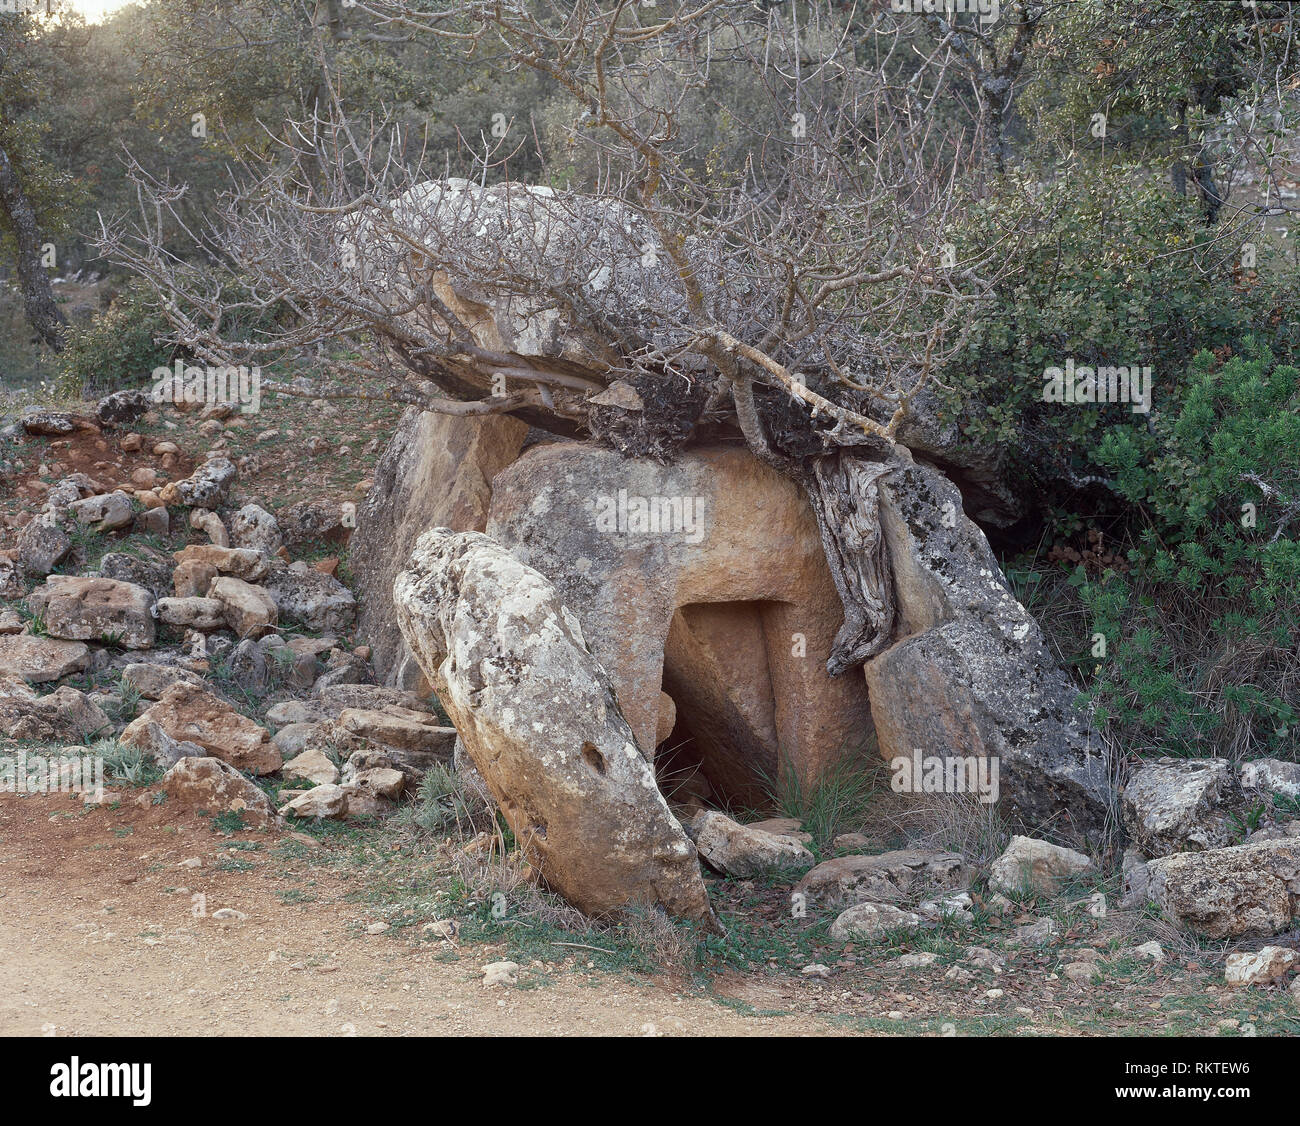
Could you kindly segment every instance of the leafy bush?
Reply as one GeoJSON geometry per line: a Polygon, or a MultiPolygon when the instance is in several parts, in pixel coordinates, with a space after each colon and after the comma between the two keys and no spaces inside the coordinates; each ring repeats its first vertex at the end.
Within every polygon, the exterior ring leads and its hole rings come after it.
{"type": "Polygon", "coordinates": [[[174,345],[159,342],[169,328],[162,315],[146,301],[144,286],[133,282],[109,306],[86,323],[69,327],[60,361],[57,389],[64,394],[103,395],[112,391],[149,385],[154,368],[171,365],[176,353],[174,345]]]}
{"type": "Polygon", "coordinates": [[[1205,350],[1193,359],[1180,411],[1155,416],[1153,425],[1114,426],[1100,438],[1095,457],[1141,520],[1130,536],[1126,574],[1110,568],[1095,576],[1078,566],[1070,579],[1107,647],[1087,694],[1097,707],[1097,717],[1135,753],[1252,755],[1294,751],[1300,700],[1300,597],[1300,368],[1279,363],[1269,349],[1252,340],[1224,363],[1205,350]]]}

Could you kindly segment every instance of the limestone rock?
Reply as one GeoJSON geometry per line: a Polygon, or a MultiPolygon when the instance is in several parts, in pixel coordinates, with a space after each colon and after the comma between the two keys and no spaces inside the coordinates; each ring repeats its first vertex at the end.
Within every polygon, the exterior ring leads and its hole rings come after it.
{"type": "Polygon", "coordinates": [[[1224,847],[1233,841],[1226,809],[1232,802],[1236,793],[1232,768],[1228,760],[1163,758],[1143,765],[1133,773],[1124,789],[1121,806],[1124,828],[1139,847],[1149,856],[1162,856],[1177,852],[1224,847]]]}
{"type": "Polygon", "coordinates": [[[130,526],[134,518],[133,506],[129,497],[123,492],[119,490],[112,493],[94,496],[69,504],[69,510],[79,523],[86,525],[93,524],[97,532],[103,533],[130,526]]]}
{"type": "Polygon", "coordinates": [[[1257,951],[1230,953],[1227,957],[1225,967],[1225,981],[1228,985],[1241,986],[1260,984],[1283,984],[1292,970],[1300,967],[1300,955],[1295,950],[1271,945],[1266,945],[1257,951]]]}
{"type": "Polygon", "coordinates": [[[68,686],[61,687],[51,694],[40,696],[23,681],[0,679],[0,732],[10,738],[26,742],[86,743],[92,738],[111,733],[112,726],[107,716],[82,693],[68,686]]]}
{"type": "Polygon", "coordinates": [[[614,696],[607,674],[587,648],[580,625],[550,582],[482,534],[435,529],[419,538],[408,566],[394,583],[394,600],[402,634],[431,682],[527,858],[552,887],[587,914],[612,914],[635,904],[660,904],[673,916],[714,920],[693,846],[670,812],[614,696]]]}
{"type": "Polygon", "coordinates": [[[37,516],[25,525],[18,535],[16,546],[17,563],[26,574],[38,577],[44,577],[66,558],[72,547],[72,539],[58,521],[37,516]]]}
{"type": "Polygon", "coordinates": [[[248,824],[255,827],[270,827],[279,824],[279,818],[265,793],[226,762],[214,757],[184,757],[169,769],[159,784],[170,800],[185,807],[205,809],[214,814],[225,812],[239,812],[248,824]]]}
{"type": "Polygon", "coordinates": [[[207,600],[216,600],[224,606],[224,622],[241,638],[258,637],[278,622],[278,613],[275,603],[265,589],[237,578],[222,575],[213,580],[207,593],[207,600]]]}
{"type": "Polygon", "coordinates": [[[937,471],[919,463],[902,466],[879,481],[879,511],[897,604],[896,632],[902,639],[864,665],[880,749],[886,759],[909,758],[918,747],[925,755],[997,757],[1002,809],[1026,827],[1051,823],[1058,834],[1077,842],[1102,834],[1112,799],[1104,749],[1086,716],[1074,709],[1075,688],[1050,658],[1036,622],[1013,597],[982,531],[963,514],[962,495],[937,471]]]}
{"type": "Polygon", "coordinates": [[[832,942],[841,943],[876,939],[887,932],[919,927],[924,921],[916,914],[889,904],[868,902],[856,904],[839,915],[830,928],[829,935],[832,942]]]}
{"type": "Polygon", "coordinates": [[[701,858],[711,867],[722,873],[746,878],[777,870],[805,870],[815,863],[815,857],[794,837],[780,835],[750,826],[743,826],[718,811],[703,811],[693,820],[689,831],[701,858]]]}
{"type": "Polygon", "coordinates": [[[1006,850],[991,865],[989,884],[992,889],[1013,892],[1028,890],[1046,895],[1054,894],[1060,881],[1092,867],[1092,859],[1076,851],[1044,841],[1022,836],[1013,836],[1006,850]]]}
{"type": "Polygon", "coordinates": [[[1145,899],[1158,905],[1169,920],[1212,939],[1271,936],[1293,925],[1300,903],[1300,839],[1293,838],[1159,857],[1146,864],[1145,899]]]}
{"type": "Polygon", "coordinates": [[[283,540],[278,523],[272,514],[256,504],[248,504],[241,508],[230,518],[230,536],[235,546],[258,551],[269,556],[276,554],[283,545],[283,540]]]}
{"type": "Polygon", "coordinates": [[[213,544],[195,544],[173,554],[178,565],[195,564],[214,568],[217,573],[231,576],[255,584],[265,579],[270,569],[270,564],[265,556],[259,552],[244,548],[223,547],[213,544]]]}
{"type": "Polygon", "coordinates": [[[99,400],[96,407],[96,417],[102,425],[125,425],[139,418],[150,409],[151,401],[147,392],[139,389],[127,389],[108,394],[99,400]]]}
{"type": "Polygon", "coordinates": [[[484,531],[486,524],[493,477],[517,458],[529,428],[525,423],[507,416],[461,417],[408,409],[375,467],[373,486],[358,508],[351,550],[356,592],[361,604],[358,627],[373,647],[372,661],[382,683],[410,688],[421,674],[399,633],[393,609],[392,585],[420,534],[432,527],[446,527],[456,531],[484,531]]]}
{"type": "Polygon", "coordinates": [[[174,627],[195,629],[205,633],[225,628],[226,623],[226,605],[221,600],[205,597],[166,597],[158,599],[155,607],[158,620],[174,627]]]}
{"type": "Polygon", "coordinates": [[[1300,763],[1288,762],[1276,759],[1269,758],[1246,762],[1241,765],[1240,782],[1243,789],[1260,790],[1290,798],[1300,798],[1300,763]]]}
{"type": "Polygon", "coordinates": [[[171,570],[162,558],[144,558],[122,552],[109,552],[102,557],[99,568],[100,577],[133,584],[148,590],[155,599],[169,594],[171,585],[171,570]]]}
{"type": "Polygon", "coordinates": [[[299,572],[286,568],[274,572],[266,582],[265,587],[276,607],[281,621],[298,625],[314,632],[344,632],[352,626],[356,611],[356,601],[352,593],[342,584],[330,576],[311,570],[299,572]]]}
{"type": "Polygon", "coordinates": [[[298,777],[320,784],[333,784],[339,781],[339,770],[321,750],[312,748],[304,751],[283,765],[282,772],[286,777],[298,777]]]}
{"type": "Polygon", "coordinates": [[[316,785],[282,806],[279,812],[303,819],[333,819],[343,817],[347,811],[348,797],[347,791],[340,786],[332,784],[316,785]]]}
{"type": "Polygon", "coordinates": [[[274,772],[282,766],[282,755],[265,730],[202,688],[179,681],[167,689],[156,703],[130,724],[121,736],[124,742],[134,738],[136,731],[150,722],[157,723],[173,740],[194,742],[210,754],[241,770],[260,775],[274,772]]]}
{"type": "Polygon", "coordinates": [[[424,753],[435,760],[450,761],[456,736],[455,728],[440,725],[436,717],[428,713],[401,708],[391,707],[384,711],[346,707],[339,714],[333,726],[333,738],[342,745],[349,745],[355,739],[362,739],[382,746],[424,753]]]}
{"type": "Polygon", "coordinates": [[[742,449],[692,447],[669,466],[578,443],[558,442],[535,446],[494,479],[488,532],[527,565],[543,573],[576,616],[593,654],[609,672],[621,708],[644,754],[654,757],[663,690],[674,700],[678,721],[689,727],[699,752],[698,768],[716,794],[739,805],[757,805],[767,797],[764,777],[777,777],[782,757],[805,779],[860,749],[871,730],[871,707],[861,677],[830,677],[825,667],[844,613],[824,556],[815,516],[800,489],[742,449]]]}
{"type": "Polygon", "coordinates": [[[212,509],[224,504],[237,474],[235,465],[228,458],[216,457],[210,459],[196,469],[189,478],[168,484],[158,492],[164,503],[212,509]]]}
{"type": "Polygon", "coordinates": [[[151,613],[154,600],[149,591],[136,585],[111,579],[58,575],[49,575],[44,586],[33,591],[27,600],[32,613],[43,616],[47,632],[51,637],[85,641],[105,641],[110,639],[126,648],[147,649],[153,645],[155,638],[155,623],[151,613]]]}
{"type": "Polygon", "coordinates": [[[799,881],[794,890],[816,897],[854,901],[895,902],[914,892],[965,888],[969,883],[970,875],[961,854],[937,850],[913,850],[909,849],[868,856],[853,855],[834,858],[818,864],[799,881]]]}
{"type": "Polygon", "coordinates": [[[12,677],[34,684],[58,680],[71,673],[85,669],[90,661],[90,652],[87,646],[80,642],[43,638],[25,634],[7,634],[0,637],[0,677],[12,677]]]}
{"type": "Polygon", "coordinates": [[[136,723],[129,725],[120,738],[121,744],[136,747],[150,754],[161,767],[168,768],[187,757],[207,757],[207,751],[192,742],[173,739],[157,722],[150,720],[142,724],[136,723]]]}
{"type": "Polygon", "coordinates": [[[122,671],[122,683],[134,688],[140,696],[150,700],[158,700],[173,683],[184,682],[201,686],[202,680],[198,675],[186,669],[168,665],[152,663],[134,663],[124,667],[122,671]]]}

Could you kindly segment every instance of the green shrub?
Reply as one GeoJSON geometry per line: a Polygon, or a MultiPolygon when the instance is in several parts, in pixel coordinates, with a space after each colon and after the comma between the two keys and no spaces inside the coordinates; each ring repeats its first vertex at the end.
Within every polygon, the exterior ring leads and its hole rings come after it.
{"type": "Polygon", "coordinates": [[[1115,425],[1102,436],[1094,456],[1137,515],[1129,535],[1126,574],[1112,568],[1096,575],[1077,567],[1070,579],[1107,647],[1086,694],[1121,745],[1137,753],[1252,755],[1295,752],[1300,697],[1300,666],[1295,657],[1300,635],[1300,369],[1277,362],[1270,350],[1253,341],[1222,365],[1211,352],[1199,352],[1191,366],[1180,410],[1156,415],[1152,425],[1115,425]]]}
{"type": "Polygon", "coordinates": [[[101,395],[117,390],[151,385],[151,374],[156,367],[171,365],[176,353],[174,345],[159,342],[169,330],[165,318],[148,302],[143,285],[133,282],[103,311],[84,324],[69,326],[65,347],[59,358],[58,391],[66,394],[101,395]]]}

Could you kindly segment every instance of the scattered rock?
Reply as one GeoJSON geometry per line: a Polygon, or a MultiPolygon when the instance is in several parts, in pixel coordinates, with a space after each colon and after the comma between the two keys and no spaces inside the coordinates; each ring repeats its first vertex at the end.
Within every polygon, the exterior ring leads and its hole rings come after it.
{"type": "Polygon", "coordinates": [[[237,473],[235,465],[227,458],[217,457],[210,459],[197,468],[189,478],[166,485],[158,494],[167,505],[175,504],[213,509],[224,504],[237,473]]]}
{"type": "Polygon", "coordinates": [[[840,914],[830,928],[829,934],[831,941],[838,943],[874,939],[890,931],[919,927],[923,922],[918,915],[889,904],[859,903],[840,914]]]}
{"type": "Polygon", "coordinates": [[[1240,784],[1245,789],[1260,790],[1295,799],[1300,797],[1300,763],[1288,762],[1271,758],[1246,762],[1241,765],[1240,784]]]}
{"type": "Polygon", "coordinates": [[[1232,836],[1225,808],[1234,797],[1236,788],[1232,768],[1226,759],[1162,759],[1142,765],[1133,773],[1123,791],[1121,809],[1124,827],[1136,844],[1149,856],[1164,856],[1172,853],[1222,847],[1231,843],[1232,836]]]}
{"type": "Polygon", "coordinates": [[[261,552],[267,555],[275,555],[283,543],[278,523],[272,514],[256,504],[248,504],[238,510],[231,518],[230,535],[235,546],[261,552]]]}
{"type": "Polygon", "coordinates": [[[188,670],[174,666],[152,663],[134,663],[124,667],[122,671],[122,684],[132,687],[145,699],[158,700],[172,684],[183,682],[201,686],[203,681],[198,675],[188,670]]]}
{"type": "Polygon", "coordinates": [[[155,610],[159,621],[173,627],[194,629],[204,632],[211,632],[226,627],[226,605],[221,600],[205,597],[165,597],[157,600],[155,610]]]}
{"type": "Polygon", "coordinates": [[[1293,969],[1300,968],[1300,955],[1295,950],[1271,945],[1267,945],[1256,951],[1241,953],[1231,953],[1227,956],[1225,968],[1225,981],[1228,985],[1241,986],[1260,984],[1282,984],[1293,969]]]}
{"type": "Polygon", "coordinates": [[[288,814],[301,819],[332,819],[346,816],[348,801],[348,793],[343,787],[333,784],[318,785],[295,797],[279,809],[282,815],[288,814]]]}
{"type": "Polygon", "coordinates": [[[44,577],[63,561],[71,550],[73,541],[69,535],[57,521],[38,516],[25,525],[19,533],[16,544],[16,560],[22,571],[31,576],[44,577]]]}
{"type": "Polygon", "coordinates": [[[173,554],[178,567],[188,564],[198,564],[213,568],[217,573],[234,577],[252,583],[261,582],[269,572],[270,565],[266,557],[259,552],[244,548],[223,547],[213,544],[193,544],[173,554]]]}
{"type": "Polygon", "coordinates": [[[484,965],[482,983],[485,987],[517,985],[520,968],[517,963],[510,961],[499,961],[484,965]]]}
{"type": "Polygon", "coordinates": [[[274,772],[282,766],[282,756],[265,729],[240,714],[206,690],[184,682],[178,682],[165,690],[160,699],[127,727],[122,736],[123,740],[131,739],[133,731],[155,721],[173,740],[194,742],[216,757],[241,770],[260,775],[274,772]]]}
{"type": "Polygon", "coordinates": [[[123,745],[134,746],[150,754],[158,765],[169,769],[182,759],[192,757],[205,757],[208,752],[193,742],[173,739],[157,722],[149,721],[142,724],[132,723],[119,738],[123,745]]]}
{"type": "Polygon", "coordinates": [[[69,504],[69,510],[79,523],[85,525],[94,525],[95,532],[104,533],[130,526],[134,519],[134,510],[130,499],[126,493],[119,490],[112,493],[94,496],[69,504]]]}
{"type": "Polygon", "coordinates": [[[51,694],[40,696],[22,680],[0,678],[0,732],[13,739],[30,742],[86,743],[93,738],[107,735],[113,729],[108,717],[82,693],[68,686],[61,687],[51,694]]]}
{"type": "Polygon", "coordinates": [[[73,672],[84,670],[89,665],[90,651],[86,645],[80,642],[38,637],[25,634],[0,634],[0,677],[17,678],[33,684],[55,681],[73,672]]]}
{"type": "Polygon", "coordinates": [[[295,572],[289,569],[274,572],[266,584],[266,588],[276,606],[282,620],[315,632],[342,632],[350,628],[355,617],[356,602],[351,592],[334,578],[317,571],[295,572]]]}
{"type": "Polygon", "coordinates": [[[815,857],[795,837],[765,831],[751,826],[742,826],[718,811],[703,811],[693,820],[689,832],[703,861],[719,872],[745,878],[779,870],[804,870],[815,864],[815,857]]]}
{"type": "Polygon", "coordinates": [[[1061,880],[1086,870],[1093,866],[1090,858],[1073,850],[1025,836],[1013,836],[1008,848],[992,864],[989,883],[991,888],[1014,892],[1027,889],[1045,895],[1053,894],[1061,880]]]}
{"type": "Polygon", "coordinates": [[[333,784],[338,782],[339,771],[332,761],[319,749],[312,748],[304,751],[283,765],[282,773],[286,778],[291,777],[303,778],[317,784],[333,784]]]}
{"type": "Polygon", "coordinates": [[[1064,965],[1060,972],[1068,980],[1078,984],[1089,985],[1101,977],[1099,968],[1093,963],[1089,961],[1075,961],[1064,965]]]}
{"type": "MultiPolygon", "coordinates": [[[[141,417],[150,409],[151,401],[147,392],[137,389],[128,389],[111,393],[100,399],[96,407],[96,417],[102,425],[126,425],[141,417]]],[[[127,435],[138,440],[133,448],[139,449],[139,435],[127,435]]],[[[127,448],[124,440],[123,449],[127,448]]]]}
{"type": "Polygon", "coordinates": [[[223,604],[225,623],[241,638],[258,637],[278,623],[278,613],[274,602],[264,588],[230,576],[220,576],[212,581],[206,596],[223,604]]]}
{"type": "Polygon", "coordinates": [[[46,629],[51,637],[85,641],[111,642],[130,649],[148,649],[154,644],[155,624],[151,611],[155,599],[144,587],[111,579],[58,575],[49,575],[44,586],[35,589],[27,599],[29,610],[43,617],[46,629]]]}
{"type": "Polygon", "coordinates": [[[1133,948],[1133,953],[1144,958],[1148,958],[1158,964],[1164,961],[1165,955],[1163,948],[1159,942],[1152,940],[1139,945],[1133,948]]]}
{"type": "Polygon", "coordinates": [[[969,882],[970,875],[960,854],[935,850],[896,850],[872,856],[849,856],[834,858],[817,865],[800,880],[795,890],[809,895],[879,903],[896,902],[913,892],[964,888],[969,882]]]}
{"type": "Polygon", "coordinates": [[[263,791],[226,762],[214,757],[183,757],[168,770],[159,784],[170,800],[188,808],[206,809],[213,813],[238,812],[250,826],[263,828],[276,825],[280,822],[270,801],[263,791]]]}

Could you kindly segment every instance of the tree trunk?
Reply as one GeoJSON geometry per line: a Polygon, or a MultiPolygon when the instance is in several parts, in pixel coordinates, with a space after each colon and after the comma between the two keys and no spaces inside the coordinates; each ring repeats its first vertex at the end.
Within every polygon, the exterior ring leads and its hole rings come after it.
{"type": "Polygon", "coordinates": [[[41,241],[37,220],[7,153],[0,148],[0,207],[14,236],[17,248],[17,270],[24,298],[27,317],[41,339],[57,351],[62,348],[62,328],[67,320],[56,304],[48,276],[41,264],[41,241]]]}

